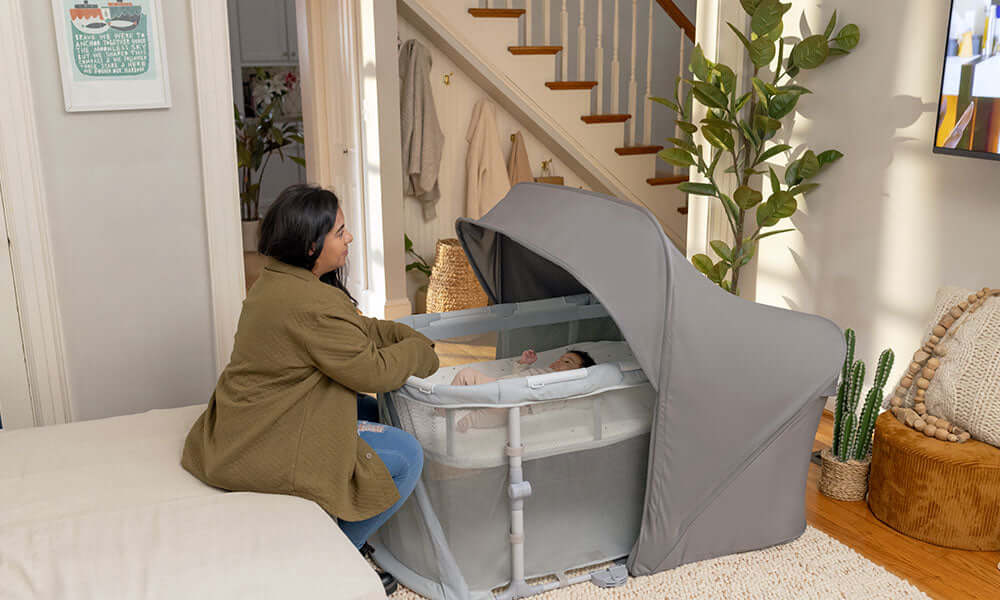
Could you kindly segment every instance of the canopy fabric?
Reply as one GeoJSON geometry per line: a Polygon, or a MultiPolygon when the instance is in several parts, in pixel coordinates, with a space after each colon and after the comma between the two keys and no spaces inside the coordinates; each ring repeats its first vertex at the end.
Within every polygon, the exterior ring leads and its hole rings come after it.
{"type": "Polygon", "coordinates": [[[727,293],[698,273],[667,237],[653,215],[645,208],[604,195],[566,187],[527,183],[518,185],[480,220],[458,219],[456,232],[484,289],[494,303],[518,302],[590,292],[608,309],[658,395],[650,445],[645,502],[640,533],[628,561],[633,575],[649,574],[696,560],[773,545],[795,538],[805,530],[804,489],[811,445],[826,394],[832,395],[845,351],[842,332],[831,320],[753,303],[727,293]]]}

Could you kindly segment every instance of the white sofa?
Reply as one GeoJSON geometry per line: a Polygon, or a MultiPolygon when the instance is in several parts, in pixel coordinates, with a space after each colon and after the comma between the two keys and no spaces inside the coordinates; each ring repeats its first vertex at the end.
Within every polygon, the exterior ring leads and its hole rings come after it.
{"type": "Polygon", "coordinates": [[[0,432],[0,597],[7,599],[164,599],[211,598],[215,600],[270,598],[370,600],[384,597],[381,581],[333,521],[316,503],[291,496],[224,492],[203,484],[179,466],[185,435],[205,405],[180,408],[59,426],[0,432]]]}

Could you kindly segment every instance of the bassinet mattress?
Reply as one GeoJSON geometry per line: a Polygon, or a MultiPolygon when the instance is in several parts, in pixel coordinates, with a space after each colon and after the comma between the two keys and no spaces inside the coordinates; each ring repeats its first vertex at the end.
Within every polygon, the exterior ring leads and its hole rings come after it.
{"type": "Polygon", "coordinates": [[[291,496],[247,493],[227,493],[203,484],[180,467],[180,455],[188,429],[205,407],[201,405],[43,428],[0,432],[0,596],[6,599],[53,598],[109,598],[152,599],[203,598],[243,600],[254,598],[344,598],[355,600],[385,598],[380,581],[336,524],[316,503],[291,496]]]}
{"type": "Polygon", "coordinates": [[[427,379],[411,378],[403,389],[393,393],[394,399],[408,401],[405,412],[409,417],[403,423],[418,438],[430,460],[456,468],[479,469],[506,465],[507,426],[471,428],[463,432],[455,430],[455,423],[470,411],[517,405],[531,407],[521,414],[521,434],[525,461],[614,444],[649,432],[655,393],[636,363],[626,342],[603,341],[571,344],[539,353],[536,365],[546,366],[568,350],[585,350],[599,363],[588,369],[506,380],[475,386],[452,386],[448,384],[460,369],[470,367],[497,378],[511,375],[512,358],[443,368],[427,379]],[[551,381],[564,375],[576,378],[565,381],[551,381]]]}

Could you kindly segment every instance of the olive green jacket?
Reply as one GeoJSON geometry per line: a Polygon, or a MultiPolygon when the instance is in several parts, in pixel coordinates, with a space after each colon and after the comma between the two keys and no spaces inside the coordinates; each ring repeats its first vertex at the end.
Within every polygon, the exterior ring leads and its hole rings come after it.
{"type": "Polygon", "coordinates": [[[439,364],[430,340],[404,325],[360,316],[347,295],[307,271],[272,259],[243,304],[230,362],[221,375],[207,408],[187,435],[181,465],[207,484],[227,490],[290,494],[314,500],[333,516],[354,522],[383,512],[400,498],[385,465],[357,433],[357,391],[381,392],[399,389],[410,375],[425,377],[436,371],[439,364]]]}

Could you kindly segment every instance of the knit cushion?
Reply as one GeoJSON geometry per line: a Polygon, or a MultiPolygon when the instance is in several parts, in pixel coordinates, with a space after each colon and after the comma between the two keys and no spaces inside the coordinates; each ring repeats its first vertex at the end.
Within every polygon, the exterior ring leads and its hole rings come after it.
{"type": "Polygon", "coordinates": [[[1000,450],[974,440],[961,444],[949,443],[928,437],[902,424],[889,413],[883,413],[876,422],[869,486],[868,503],[875,516],[892,528],[912,537],[941,546],[980,551],[1000,551],[1000,450]]]}
{"type": "MultiPolygon", "coordinates": [[[[1000,447],[1000,297],[989,297],[977,311],[964,314],[949,331],[940,345],[946,353],[927,390],[925,403],[929,413],[944,418],[969,432],[973,438],[1000,447]]],[[[951,309],[975,291],[946,286],[938,291],[935,312],[930,329],[951,309]]],[[[910,397],[915,392],[915,386],[910,392],[910,397]]]]}

